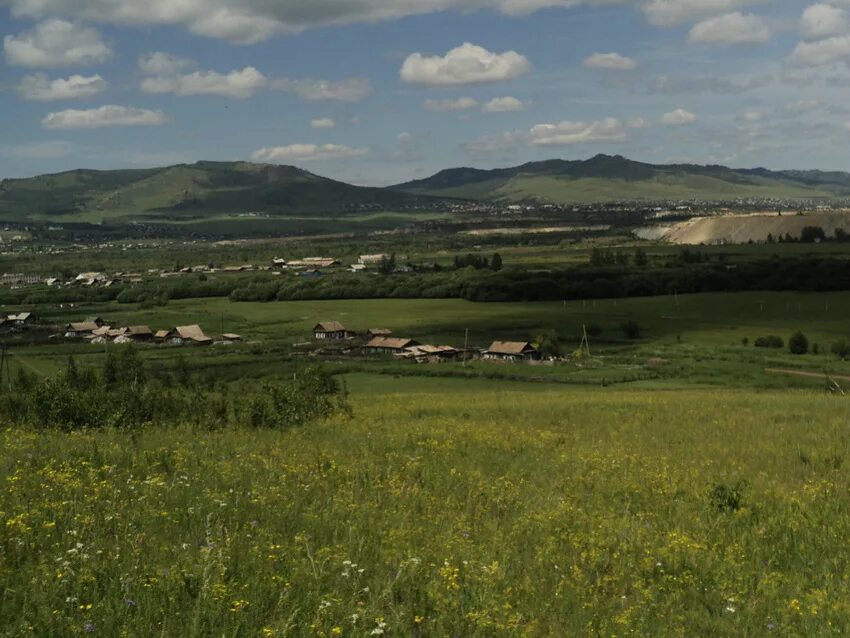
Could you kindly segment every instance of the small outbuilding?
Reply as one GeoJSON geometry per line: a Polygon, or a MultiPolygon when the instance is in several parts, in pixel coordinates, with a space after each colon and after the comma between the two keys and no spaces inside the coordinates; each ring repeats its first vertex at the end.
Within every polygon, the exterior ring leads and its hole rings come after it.
{"type": "Polygon", "coordinates": [[[380,328],[372,328],[367,331],[366,335],[368,339],[372,339],[376,337],[388,337],[392,335],[392,331],[390,329],[380,328]]]}
{"type": "Polygon", "coordinates": [[[150,327],[143,325],[139,325],[137,326],[130,326],[127,330],[127,336],[131,338],[134,341],[150,341],[154,339],[154,334],[150,327]]]}

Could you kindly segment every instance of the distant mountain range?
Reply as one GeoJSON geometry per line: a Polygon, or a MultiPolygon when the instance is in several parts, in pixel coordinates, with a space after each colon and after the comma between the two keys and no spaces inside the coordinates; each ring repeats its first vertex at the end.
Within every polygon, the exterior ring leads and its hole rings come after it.
{"type": "Polygon", "coordinates": [[[766,169],[733,169],[722,166],[704,166],[688,164],[655,165],[633,161],[620,156],[598,155],[588,160],[580,161],[552,160],[528,163],[517,167],[491,170],[464,168],[444,170],[429,178],[397,185],[394,189],[410,193],[508,203],[532,201],[563,204],[620,201],[700,200],[709,201],[749,198],[829,199],[850,195],[850,174],[841,172],[803,171],[770,171],[766,169]]]}
{"type": "Polygon", "coordinates": [[[151,169],[98,171],[78,170],[26,179],[8,179],[0,182],[0,221],[12,222],[37,221],[94,223],[140,221],[177,222],[225,217],[255,212],[275,216],[302,216],[316,218],[373,210],[429,209],[449,199],[504,203],[534,202],[564,204],[593,202],[682,200],[727,201],[739,198],[829,199],[850,196],[850,174],[841,172],[747,170],[685,164],[655,165],[632,161],[620,156],[598,155],[586,161],[551,160],[524,164],[518,167],[489,170],[458,168],[441,171],[432,177],[387,188],[360,187],[321,177],[295,167],[238,162],[205,162],[151,169]]]}
{"type": "Polygon", "coordinates": [[[256,212],[274,215],[295,215],[316,216],[374,209],[395,210],[406,207],[427,205],[433,201],[430,197],[386,189],[360,187],[318,176],[295,167],[237,162],[199,162],[191,165],[179,165],[162,168],[133,170],[78,170],[26,179],[8,179],[0,182],[0,221],[111,222],[142,220],[177,221],[256,212]]]}

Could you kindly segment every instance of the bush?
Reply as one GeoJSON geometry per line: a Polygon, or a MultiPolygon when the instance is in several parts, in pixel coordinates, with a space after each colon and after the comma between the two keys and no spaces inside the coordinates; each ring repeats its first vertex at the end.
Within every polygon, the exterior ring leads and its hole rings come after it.
{"type": "Polygon", "coordinates": [[[641,338],[641,332],[640,328],[636,322],[632,321],[628,321],[621,324],[621,329],[624,335],[627,339],[636,340],[641,338]]]}
{"type": "Polygon", "coordinates": [[[282,428],[299,426],[342,410],[347,411],[346,394],[330,374],[315,368],[302,369],[290,378],[267,384],[259,388],[247,383],[233,389],[193,383],[184,363],[179,362],[175,373],[179,382],[173,383],[171,374],[159,371],[156,375],[147,370],[142,359],[132,345],[108,352],[101,370],[89,368],[80,369],[70,359],[66,371],[52,377],[40,379],[21,377],[13,392],[0,395],[0,416],[7,421],[35,427],[70,431],[88,428],[116,427],[133,428],[149,424],[168,425],[187,423],[211,429],[229,425],[282,428]]]}
{"type": "Polygon", "coordinates": [[[850,340],[842,339],[832,344],[831,348],[831,352],[843,360],[847,359],[850,355],[850,340]]]}
{"type": "Polygon", "coordinates": [[[801,355],[807,354],[809,350],[809,342],[807,338],[803,333],[798,331],[789,340],[789,350],[792,354],[801,355]]]}
{"type": "Polygon", "coordinates": [[[744,506],[744,494],[746,487],[745,482],[739,482],[733,485],[719,484],[710,491],[710,500],[713,508],[719,512],[724,513],[729,513],[736,512],[744,506]]]}
{"type": "Polygon", "coordinates": [[[754,346],[760,348],[782,349],[784,346],[784,342],[782,338],[774,335],[769,335],[764,337],[760,337],[755,340],[754,346]]]}
{"type": "Polygon", "coordinates": [[[588,336],[588,337],[595,338],[601,336],[603,332],[603,328],[597,324],[590,324],[584,327],[588,336]]]}

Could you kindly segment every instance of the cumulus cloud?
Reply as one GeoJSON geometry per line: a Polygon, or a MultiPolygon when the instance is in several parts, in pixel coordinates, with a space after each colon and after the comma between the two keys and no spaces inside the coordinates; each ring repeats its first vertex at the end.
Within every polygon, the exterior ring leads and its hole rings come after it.
{"type": "Polygon", "coordinates": [[[643,7],[643,11],[648,21],[655,26],[669,27],[702,20],[709,17],[731,12],[747,6],[759,3],[762,0],[649,0],[643,7]]]}
{"type": "Polygon", "coordinates": [[[470,97],[462,97],[457,99],[444,99],[442,100],[428,99],[424,102],[424,108],[431,111],[442,112],[465,110],[479,107],[478,101],[470,97]]]}
{"type": "Polygon", "coordinates": [[[359,148],[342,145],[332,144],[319,145],[315,144],[292,144],[292,145],[273,147],[263,147],[252,154],[252,161],[267,163],[277,163],[315,161],[350,158],[366,155],[370,152],[368,148],[359,148]]]}
{"type": "Polygon", "coordinates": [[[311,121],[311,127],[318,129],[329,129],[333,128],[337,125],[334,119],[328,118],[316,118],[311,121]]]}
{"type": "Polygon", "coordinates": [[[114,105],[107,105],[95,109],[81,110],[72,109],[50,113],[42,120],[42,124],[45,129],[60,130],[83,129],[124,126],[152,126],[161,125],[167,122],[167,116],[161,111],[114,105]]]}
{"type": "Polygon", "coordinates": [[[494,98],[486,103],[481,109],[486,113],[502,113],[523,111],[525,108],[525,104],[517,98],[510,96],[494,98]]]}
{"type": "Polygon", "coordinates": [[[364,99],[372,93],[372,86],[368,79],[354,77],[336,81],[328,81],[309,78],[301,79],[283,79],[272,81],[271,87],[281,91],[295,93],[300,99],[312,101],[327,100],[349,102],[356,102],[364,99]]]}
{"type": "Polygon", "coordinates": [[[494,9],[509,15],[525,15],[544,8],[628,3],[632,0],[416,0],[358,0],[354,3],[337,0],[284,1],[254,0],[4,0],[3,4],[11,5],[14,16],[39,19],[46,15],[62,15],[78,19],[121,25],[161,25],[182,26],[197,34],[243,44],[260,42],[278,34],[293,33],[315,27],[387,20],[448,10],[494,9]]]}
{"type": "Polygon", "coordinates": [[[185,72],[198,66],[195,61],[190,59],[172,55],[165,52],[157,51],[140,56],[138,63],[139,68],[142,73],[149,76],[175,76],[185,72]]]}
{"type": "Polygon", "coordinates": [[[401,67],[400,78],[407,83],[430,86],[453,86],[502,81],[515,78],[531,70],[531,65],[526,57],[512,50],[502,53],[493,53],[482,47],[467,42],[442,56],[427,57],[420,53],[414,53],[407,58],[401,67]]]}
{"type": "Polygon", "coordinates": [[[615,52],[609,53],[596,53],[586,58],[583,62],[584,67],[590,69],[620,71],[628,71],[633,70],[637,67],[637,63],[634,59],[627,57],[615,52]]]}
{"type": "Polygon", "coordinates": [[[766,75],[762,76],[751,76],[743,78],[737,78],[713,76],[705,76],[672,78],[668,76],[658,76],[649,87],[649,93],[664,95],[691,95],[708,93],[723,94],[729,95],[742,93],[770,85],[775,80],[773,76],[766,75]]]}
{"type": "Polygon", "coordinates": [[[828,38],[814,42],[800,42],[795,48],[787,59],[788,64],[793,67],[804,67],[823,66],[850,60],[850,35],[842,35],[828,38]]]}
{"type": "Polygon", "coordinates": [[[181,96],[212,95],[237,99],[246,99],[251,97],[259,90],[265,88],[268,84],[267,78],[254,67],[247,67],[239,71],[235,70],[225,74],[214,71],[197,71],[190,74],[179,76],[162,76],[146,78],[141,83],[142,92],[153,93],[171,93],[181,96]]]}
{"type": "Polygon", "coordinates": [[[808,39],[818,39],[842,34],[848,32],[847,12],[842,9],[829,4],[820,3],[809,6],[803,13],[800,23],[800,28],[804,36],[808,39]]]}
{"type": "Polygon", "coordinates": [[[50,19],[36,25],[34,29],[15,35],[4,36],[4,49],[6,60],[10,65],[38,68],[47,68],[77,66],[87,66],[101,63],[110,58],[112,52],[109,46],[102,41],[99,32],[92,28],[83,27],[68,21],[57,19],[50,19]]]}
{"type": "Polygon", "coordinates": [[[628,140],[628,136],[621,121],[615,118],[606,118],[598,121],[565,121],[553,124],[540,124],[533,127],[529,135],[529,142],[536,146],[562,146],[595,142],[622,142],[628,140]]]}
{"type": "Polygon", "coordinates": [[[662,123],[667,126],[676,127],[691,125],[695,123],[697,119],[694,114],[682,108],[679,108],[671,112],[665,113],[662,117],[662,123]]]}
{"type": "Polygon", "coordinates": [[[752,14],[743,14],[739,12],[734,12],[702,21],[693,26],[689,34],[689,41],[693,43],[727,45],[745,45],[760,44],[768,41],[771,36],[771,30],[767,23],[762,17],[752,14]]]}
{"type": "Polygon", "coordinates": [[[648,128],[652,125],[648,120],[642,117],[633,117],[626,122],[626,127],[632,129],[639,129],[648,128]]]}
{"type": "Polygon", "coordinates": [[[23,77],[17,88],[18,92],[22,98],[28,100],[49,102],[54,101],[80,99],[95,96],[107,88],[108,84],[100,75],[86,76],[75,74],[66,79],[60,78],[52,80],[42,73],[23,77]]]}

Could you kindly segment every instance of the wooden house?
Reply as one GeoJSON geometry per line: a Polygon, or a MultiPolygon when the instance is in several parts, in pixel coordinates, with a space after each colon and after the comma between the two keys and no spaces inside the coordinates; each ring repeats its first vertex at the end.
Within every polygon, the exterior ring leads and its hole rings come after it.
{"type": "Polygon", "coordinates": [[[313,328],[314,338],[318,340],[342,340],[348,338],[349,333],[343,325],[337,321],[331,321],[327,322],[320,322],[313,328]]]}
{"type": "Polygon", "coordinates": [[[540,352],[529,342],[505,342],[497,341],[492,343],[490,347],[483,351],[483,358],[491,360],[520,361],[536,360],[540,359],[540,352]]]}

